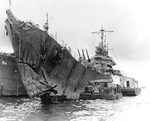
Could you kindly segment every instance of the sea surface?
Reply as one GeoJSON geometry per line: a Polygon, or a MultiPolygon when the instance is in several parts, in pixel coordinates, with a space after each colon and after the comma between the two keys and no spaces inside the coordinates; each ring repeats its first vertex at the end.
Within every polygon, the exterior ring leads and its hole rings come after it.
{"type": "Polygon", "coordinates": [[[0,98],[0,121],[150,121],[150,89],[145,88],[147,89],[142,89],[141,93],[139,96],[131,97],[123,97],[122,99],[113,101],[103,100],[89,100],[85,101],[81,100],[73,101],[69,101],[58,104],[48,104],[50,105],[41,104],[40,99],[36,98],[36,99],[31,100],[27,98],[0,98]]]}

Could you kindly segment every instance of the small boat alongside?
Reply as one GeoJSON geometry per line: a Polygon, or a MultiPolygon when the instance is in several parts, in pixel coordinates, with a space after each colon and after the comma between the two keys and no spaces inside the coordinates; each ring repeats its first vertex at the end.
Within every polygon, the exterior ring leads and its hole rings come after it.
{"type": "Polygon", "coordinates": [[[85,87],[84,92],[83,91],[80,95],[80,99],[85,100],[92,100],[99,99],[112,100],[116,100],[121,98],[122,97],[121,88],[118,84],[113,84],[111,79],[109,80],[99,79],[101,80],[96,80],[90,81],[88,85],[85,87]]]}
{"type": "Polygon", "coordinates": [[[140,94],[141,92],[141,88],[122,88],[121,91],[124,96],[136,96],[140,94]]]}
{"type": "Polygon", "coordinates": [[[140,94],[141,92],[141,88],[138,87],[138,81],[132,78],[124,76],[121,76],[120,80],[121,78],[121,91],[124,97],[125,96],[136,96],[140,94]]]}
{"type": "Polygon", "coordinates": [[[65,95],[58,95],[57,96],[58,92],[55,88],[58,86],[56,85],[50,89],[49,90],[44,92],[40,95],[41,101],[43,104],[50,104],[48,103],[52,104],[56,104],[60,102],[66,101],[67,100],[67,96],[65,95]]]}

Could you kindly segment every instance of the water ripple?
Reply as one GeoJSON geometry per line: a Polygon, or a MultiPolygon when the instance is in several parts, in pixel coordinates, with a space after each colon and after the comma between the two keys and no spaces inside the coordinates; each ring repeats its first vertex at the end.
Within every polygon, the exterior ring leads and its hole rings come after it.
{"type": "Polygon", "coordinates": [[[24,98],[20,99],[16,99],[16,101],[14,101],[14,98],[4,98],[3,101],[4,104],[3,105],[1,104],[3,106],[0,106],[0,109],[4,108],[3,109],[1,112],[0,117],[0,121],[9,121],[7,120],[14,121],[20,121],[24,119],[29,116],[30,116],[31,113],[36,111],[40,106],[40,101],[36,100],[32,100],[24,98]],[[8,104],[7,101],[10,100],[10,101],[8,104]]]}
{"type": "Polygon", "coordinates": [[[1,98],[0,101],[0,121],[139,121],[143,120],[144,121],[148,121],[150,120],[149,116],[150,108],[150,97],[147,95],[150,95],[147,91],[142,91],[142,94],[138,96],[134,97],[123,97],[122,99],[113,101],[101,100],[88,100],[84,101],[82,100],[72,101],[68,101],[63,103],[57,104],[51,104],[47,105],[41,104],[40,100],[38,98],[36,99],[31,100],[27,98],[1,98]]]}

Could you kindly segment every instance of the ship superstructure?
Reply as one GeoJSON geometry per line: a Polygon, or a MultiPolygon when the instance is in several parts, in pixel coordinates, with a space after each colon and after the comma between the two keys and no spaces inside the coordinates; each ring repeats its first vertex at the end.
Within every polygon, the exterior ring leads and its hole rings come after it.
{"type": "Polygon", "coordinates": [[[98,31],[92,32],[92,34],[96,34],[95,33],[101,36],[101,40],[99,44],[97,44],[99,45],[95,47],[95,54],[90,60],[89,57],[87,61],[84,56],[82,58],[80,55],[79,60],[84,66],[89,67],[96,71],[105,75],[110,75],[112,74],[117,75],[121,75],[120,71],[118,70],[113,69],[113,66],[117,65],[116,64],[116,62],[109,56],[108,51],[109,50],[108,45],[106,42],[106,39],[104,37],[104,33],[107,32],[114,32],[112,31],[106,31],[103,27],[98,31]]]}
{"type": "Polygon", "coordinates": [[[108,31],[104,29],[103,30],[103,26],[100,30],[101,31],[93,32],[92,33],[92,34],[96,33],[101,35],[101,40],[98,46],[95,47],[95,56],[91,58],[91,63],[93,63],[93,65],[98,72],[103,73],[106,75],[117,74],[119,74],[119,70],[114,70],[113,67],[114,65],[115,67],[116,63],[109,55],[108,52],[109,48],[108,50],[108,44],[106,42],[106,38],[104,38],[104,33],[107,32],[114,32],[112,31],[108,31]]]}

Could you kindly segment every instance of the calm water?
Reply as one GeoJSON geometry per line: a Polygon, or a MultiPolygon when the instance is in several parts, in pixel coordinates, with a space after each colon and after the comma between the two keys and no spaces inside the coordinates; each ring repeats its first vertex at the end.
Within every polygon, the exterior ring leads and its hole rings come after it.
{"type": "Polygon", "coordinates": [[[99,100],[87,101],[75,101],[65,102],[60,104],[42,105],[39,99],[30,100],[26,98],[1,98],[0,101],[0,121],[150,121],[150,90],[146,89],[142,89],[142,91],[141,95],[134,97],[123,97],[122,99],[114,101],[99,100]]]}

